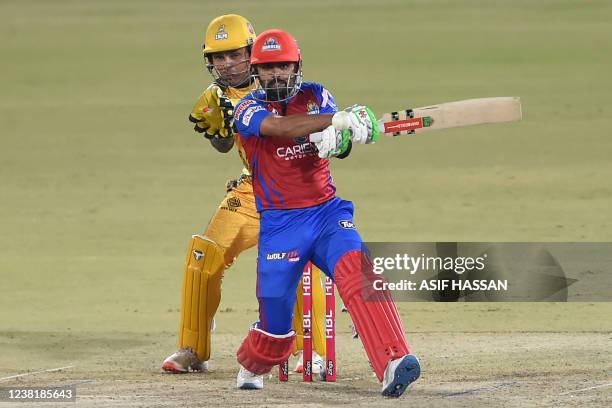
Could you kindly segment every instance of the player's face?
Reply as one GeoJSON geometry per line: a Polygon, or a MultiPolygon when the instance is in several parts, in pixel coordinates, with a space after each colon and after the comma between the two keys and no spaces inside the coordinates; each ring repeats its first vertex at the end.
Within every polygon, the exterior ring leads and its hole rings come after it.
{"type": "Polygon", "coordinates": [[[282,62],[276,63],[257,64],[257,72],[261,87],[265,90],[270,100],[281,100],[286,98],[288,92],[295,82],[296,63],[290,62],[282,62]]]}
{"type": "Polygon", "coordinates": [[[245,47],[239,49],[225,52],[215,53],[211,55],[211,62],[214,68],[218,73],[220,78],[230,86],[236,86],[245,82],[249,76],[249,54],[247,48],[245,47]]]}

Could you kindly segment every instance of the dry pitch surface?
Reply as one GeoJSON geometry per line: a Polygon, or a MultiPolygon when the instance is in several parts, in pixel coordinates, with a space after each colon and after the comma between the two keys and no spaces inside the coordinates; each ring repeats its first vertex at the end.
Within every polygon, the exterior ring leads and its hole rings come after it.
{"type": "MultiPolygon", "coordinates": [[[[447,305],[404,304],[401,308],[404,321],[420,321],[417,328],[427,328],[408,335],[422,362],[422,376],[399,401],[404,406],[608,406],[612,401],[612,331],[588,331],[589,326],[609,312],[609,307],[595,304],[562,305],[558,304],[518,305],[503,304],[487,305],[447,305]],[[566,330],[568,310],[585,318],[574,332],[566,330]],[[451,323],[461,317],[464,321],[474,319],[473,331],[460,330],[465,323],[451,323]],[[528,319],[534,327],[546,322],[551,331],[530,330],[528,319]],[[522,325],[525,330],[504,331],[498,328],[504,326],[522,325]],[[443,326],[450,327],[453,331],[428,330],[443,326]],[[493,332],[481,330],[487,325],[496,328],[493,332]]],[[[32,333],[0,333],[0,345],[9,349],[16,347],[19,351],[6,358],[13,369],[2,371],[2,377],[30,373],[17,378],[0,380],[1,386],[40,386],[77,384],[77,406],[87,407],[256,406],[397,406],[397,401],[381,398],[379,385],[369,370],[360,342],[350,338],[347,316],[339,317],[338,350],[338,383],[302,383],[300,374],[291,375],[289,383],[280,384],[275,376],[266,380],[264,391],[242,391],[235,388],[236,365],[234,353],[243,335],[226,331],[228,321],[236,320],[235,312],[219,313],[220,329],[215,333],[213,345],[215,350],[210,373],[181,375],[161,374],[158,368],[162,359],[173,350],[174,333],[76,333],[72,334],[40,333],[38,343],[32,340],[32,333]],[[67,366],[62,371],[38,373],[34,371],[67,366]]]]}

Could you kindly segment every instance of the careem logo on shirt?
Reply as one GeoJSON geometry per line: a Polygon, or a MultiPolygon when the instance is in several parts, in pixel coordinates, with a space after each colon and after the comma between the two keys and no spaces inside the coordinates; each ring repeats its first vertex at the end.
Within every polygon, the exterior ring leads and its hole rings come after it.
{"type": "Polygon", "coordinates": [[[308,156],[312,156],[316,154],[316,149],[313,143],[309,142],[307,138],[295,138],[294,140],[297,144],[290,146],[281,146],[276,149],[276,153],[279,158],[286,160],[293,160],[300,159],[304,158],[308,156]]]}

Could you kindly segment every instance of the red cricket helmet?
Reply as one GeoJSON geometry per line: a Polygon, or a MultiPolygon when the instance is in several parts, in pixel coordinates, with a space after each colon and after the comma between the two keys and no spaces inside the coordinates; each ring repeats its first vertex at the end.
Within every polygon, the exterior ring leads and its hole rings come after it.
{"type": "Polygon", "coordinates": [[[294,37],[290,34],[279,29],[271,29],[261,33],[256,39],[252,47],[251,60],[251,65],[255,64],[285,62],[294,62],[299,63],[301,59],[300,50],[294,37]]]}
{"type": "Polygon", "coordinates": [[[299,48],[296,41],[293,36],[286,32],[278,29],[272,29],[263,32],[257,37],[252,47],[250,63],[251,63],[252,78],[258,82],[259,86],[257,90],[251,93],[255,99],[267,102],[283,102],[293,97],[299,92],[302,82],[302,62],[299,48]],[[281,63],[295,63],[294,72],[290,74],[289,79],[284,81],[276,77],[275,79],[264,81],[259,77],[257,65],[264,64],[278,64],[281,63]]]}

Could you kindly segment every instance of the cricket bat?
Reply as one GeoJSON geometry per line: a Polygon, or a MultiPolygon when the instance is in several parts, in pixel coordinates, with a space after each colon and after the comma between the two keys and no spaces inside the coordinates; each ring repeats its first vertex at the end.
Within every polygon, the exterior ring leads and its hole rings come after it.
{"type": "Polygon", "coordinates": [[[483,124],[490,123],[498,123],[518,121],[522,119],[522,111],[520,97],[490,97],[464,100],[417,108],[408,109],[401,111],[386,113],[379,121],[380,132],[396,136],[421,133],[426,131],[483,124]]]}

